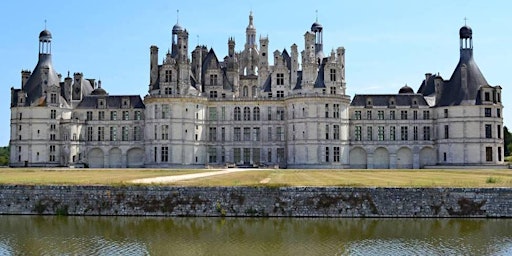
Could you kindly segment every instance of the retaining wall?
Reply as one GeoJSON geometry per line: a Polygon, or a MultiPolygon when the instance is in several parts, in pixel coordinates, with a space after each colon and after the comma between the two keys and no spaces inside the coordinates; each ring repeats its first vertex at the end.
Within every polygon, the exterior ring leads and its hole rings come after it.
{"type": "Polygon", "coordinates": [[[280,217],[512,217],[512,188],[357,188],[335,187],[173,187],[147,186],[123,186],[119,187],[101,186],[34,186],[6,185],[0,187],[0,214],[92,215],[147,216],[203,216],[252,217],[257,216],[280,217]]]}

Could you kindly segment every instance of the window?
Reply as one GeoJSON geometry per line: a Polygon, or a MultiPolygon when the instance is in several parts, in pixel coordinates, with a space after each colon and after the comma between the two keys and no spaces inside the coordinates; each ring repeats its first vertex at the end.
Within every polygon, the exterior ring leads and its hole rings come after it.
{"type": "Polygon", "coordinates": [[[244,97],[248,97],[249,95],[249,91],[248,86],[244,86],[242,92],[242,96],[244,97]]]}
{"type": "Polygon", "coordinates": [[[211,74],[210,77],[210,85],[217,85],[217,76],[218,78],[217,74],[211,74]]]}
{"type": "Polygon", "coordinates": [[[355,129],[355,140],[357,141],[361,141],[361,126],[356,126],[355,129]]]}
{"type": "Polygon", "coordinates": [[[329,147],[325,147],[325,162],[329,162],[330,158],[329,153],[329,147]]]}
{"type": "Polygon", "coordinates": [[[447,118],[448,118],[448,109],[444,109],[444,117],[447,118]]]}
{"type": "Polygon", "coordinates": [[[335,80],[336,82],[336,69],[330,69],[330,81],[334,82],[335,80]]]}
{"type": "Polygon", "coordinates": [[[226,114],[225,116],[226,113],[225,108],[223,105],[221,108],[221,120],[225,120],[226,118],[226,114]]]}
{"type": "Polygon", "coordinates": [[[331,88],[330,86],[330,94],[336,94],[337,92],[337,91],[336,87],[332,86],[331,88]]]}
{"type": "Polygon", "coordinates": [[[277,109],[277,119],[280,120],[284,120],[285,118],[285,112],[284,108],[280,107],[278,108],[277,109]]]}
{"type": "Polygon", "coordinates": [[[339,118],[340,116],[340,104],[333,104],[333,118],[339,118]]]}
{"type": "Polygon", "coordinates": [[[284,129],[281,127],[276,127],[276,136],[278,141],[283,141],[284,139],[284,129]]]}
{"type": "Polygon", "coordinates": [[[172,88],[168,87],[165,87],[164,90],[164,94],[167,95],[171,95],[172,93],[172,88]]]}
{"type": "Polygon", "coordinates": [[[134,120],[141,120],[141,111],[137,111],[139,110],[135,111],[134,112],[134,120]]]}
{"type": "Polygon", "coordinates": [[[418,112],[419,111],[415,110],[413,112],[413,120],[417,120],[418,118],[418,112]]]}
{"type": "Polygon", "coordinates": [[[485,108],[485,117],[491,117],[492,116],[491,113],[491,108],[485,108]]]}
{"type": "Polygon", "coordinates": [[[276,97],[279,98],[283,98],[284,96],[284,91],[280,90],[276,91],[276,97]]]}
{"type": "Polygon", "coordinates": [[[371,120],[372,118],[372,112],[373,111],[369,110],[367,112],[367,120],[371,120]]]}
{"type": "Polygon", "coordinates": [[[372,141],[373,139],[373,127],[369,126],[367,128],[367,139],[368,141],[372,141]]]}
{"type": "Polygon", "coordinates": [[[87,127],[87,141],[92,141],[93,139],[93,127],[87,127]]]}
{"type": "Polygon", "coordinates": [[[237,121],[241,121],[241,111],[240,107],[235,107],[234,110],[234,120],[237,121]]]}
{"type": "Polygon", "coordinates": [[[338,140],[340,139],[340,126],[338,125],[333,125],[333,139],[338,140]]]}
{"type": "Polygon", "coordinates": [[[430,112],[428,110],[424,110],[423,113],[423,119],[426,120],[430,119],[430,112]]]}
{"type": "Polygon", "coordinates": [[[171,70],[165,70],[165,82],[171,82],[172,79],[172,75],[171,70]]]}
{"type": "Polygon", "coordinates": [[[57,103],[57,95],[55,93],[51,93],[50,98],[50,103],[54,104],[57,103]]]}
{"type": "Polygon", "coordinates": [[[484,100],[486,101],[490,101],[490,93],[489,92],[485,92],[484,95],[484,100]]]}
{"type": "Polygon", "coordinates": [[[413,128],[413,140],[418,140],[418,128],[419,127],[415,126],[413,128]]]}
{"type": "Polygon", "coordinates": [[[329,104],[325,104],[325,118],[328,118],[329,116],[329,104]]]}
{"type": "Polygon", "coordinates": [[[391,110],[390,113],[390,120],[395,120],[396,119],[395,115],[395,111],[393,110],[391,110]]]}
{"type": "Polygon", "coordinates": [[[427,140],[426,141],[430,140],[431,135],[430,134],[430,127],[425,126],[424,128],[423,126],[423,140],[427,140]]]}
{"type": "Polygon", "coordinates": [[[209,163],[216,163],[217,161],[217,151],[215,147],[209,147],[208,149],[209,163]]]}
{"type": "Polygon", "coordinates": [[[210,91],[210,98],[217,98],[218,94],[217,96],[217,91],[210,91]]]}
{"type": "Polygon", "coordinates": [[[169,160],[169,148],[167,146],[163,146],[162,148],[161,146],[161,162],[168,162],[169,160]]]}
{"type": "Polygon", "coordinates": [[[158,138],[158,132],[157,125],[154,125],[154,137],[153,137],[156,141],[158,138]]]}
{"type": "Polygon", "coordinates": [[[164,140],[168,140],[169,138],[169,125],[162,125],[161,128],[161,139],[164,140]]]}
{"type": "Polygon", "coordinates": [[[122,114],[122,119],[125,120],[129,120],[129,111],[123,111],[122,114]]]}
{"type": "Polygon", "coordinates": [[[384,111],[383,110],[379,110],[378,113],[378,119],[380,120],[384,120],[384,111]]]}
{"type": "Polygon", "coordinates": [[[254,127],[253,130],[253,137],[254,141],[260,141],[260,128],[258,127],[254,127]]]}
{"type": "Polygon", "coordinates": [[[390,129],[390,140],[396,140],[396,128],[395,126],[391,126],[390,129]]]}
{"type": "Polygon", "coordinates": [[[209,141],[217,141],[217,131],[216,127],[209,127],[209,141]]]}
{"type": "Polygon", "coordinates": [[[250,108],[248,107],[244,107],[243,116],[243,120],[246,121],[250,121],[250,115],[251,117],[250,108]]]}
{"type": "Polygon", "coordinates": [[[156,147],[154,147],[154,162],[157,162],[157,157],[158,153],[156,152],[158,152],[158,148],[156,147]]]}
{"type": "Polygon", "coordinates": [[[408,112],[406,110],[402,110],[401,113],[401,120],[407,120],[408,118],[408,112]]]}
{"type": "Polygon", "coordinates": [[[502,151],[501,147],[498,147],[498,161],[501,162],[502,160],[502,151]]]}
{"type": "Polygon", "coordinates": [[[325,125],[325,139],[328,140],[329,140],[329,125],[327,125],[329,124],[325,125]]]}
{"type": "Polygon", "coordinates": [[[252,130],[248,127],[244,127],[243,130],[243,140],[246,141],[250,141],[251,139],[251,134],[250,130],[252,130]]]}
{"type": "Polygon", "coordinates": [[[50,118],[52,119],[56,119],[56,110],[51,110],[50,113],[50,118]]]}
{"type": "Polygon", "coordinates": [[[140,140],[141,136],[140,138],[141,132],[141,128],[137,126],[135,127],[133,127],[133,140],[137,141],[140,140]]]}
{"type": "Polygon", "coordinates": [[[259,121],[260,119],[260,108],[258,107],[254,107],[253,112],[253,120],[255,121],[259,121]]]}
{"type": "Polygon", "coordinates": [[[271,107],[268,107],[267,112],[267,119],[268,121],[272,120],[272,111],[271,107]]]}
{"type": "Polygon", "coordinates": [[[500,139],[501,139],[501,132],[502,130],[501,125],[497,125],[497,138],[500,139]]]}
{"type": "Polygon", "coordinates": [[[355,119],[357,120],[361,120],[361,111],[355,111],[355,119]]]}
{"type": "Polygon", "coordinates": [[[169,116],[170,108],[168,104],[162,104],[161,109],[161,119],[165,119],[170,117],[169,116]]]}
{"type": "Polygon", "coordinates": [[[129,140],[128,127],[124,126],[122,128],[122,141],[127,141],[129,140]]]}
{"type": "Polygon", "coordinates": [[[209,120],[214,121],[218,120],[217,119],[217,108],[215,107],[210,107],[208,108],[209,116],[209,120]]]}
{"type": "Polygon", "coordinates": [[[99,141],[103,141],[104,139],[104,127],[98,127],[98,138],[97,140],[99,141]]]}
{"type": "Polygon", "coordinates": [[[117,139],[117,128],[115,127],[110,127],[110,141],[116,141],[117,139]]]}
{"type": "Polygon", "coordinates": [[[234,130],[234,141],[241,141],[241,128],[239,127],[235,127],[234,130]]]}
{"type": "Polygon", "coordinates": [[[449,137],[449,127],[448,125],[444,125],[444,139],[448,139],[449,137]]]}
{"type": "Polygon", "coordinates": [[[86,120],[91,121],[89,120],[93,120],[93,112],[91,111],[87,111],[86,114],[86,120]]]}
{"type": "Polygon", "coordinates": [[[501,118],[501,109],[497,108],[499,109],[496,109],[496,113],[497,111],[496,116],[499,118],[501,118]]]}
{"type": "Polygon", "coordinates": [[[385,126],[379,126],[378,129],[378,140],[381,141],[385,140],[384,127],[385,126]]]}
{"type": "Polygon", "coordinates": [[[99,111],[98,116],[98,120],[104,120],[105,118],[105,112],[103,111],[99,111]]]}
{"type": "Polygon", "coordinates": [[[492,138],[492,125],[490,124],[486,124],[485,127],[485,138],[492,138]]]}
{"type": "Polygon", "coordinates": [[[405,141],[408,140],[408,127],[404,126],[402,126],[401,129],[401,140],[405,141]]]}
{"type": "Polygon", "coordinates": [[[272,131],[272,127],[268,127],[267,132],[268,130],[268,134],[267,139],[269,141],[273,141],[272,131]]]}
{"type": "Polygon", "coordinates": [[[333,147],[333,162],[340,162],[340,147],[333,147]]]}
{"type": "Polygon", "coordinates": [[[234,148],[233,151],[234,158],[234,162],[237,163],[241,162],[241,149],[239,148],[234,148]]]}
{"type": "Polygon", "coordinates": [[[225,127],[222,127],[221,130],[221,141],[225,141],[226,138],[225,133],[225,127]]]}
{"type": "Polygon", "coordinates": [[[277,73],[276,75],[277,81],[276,81],[277,83],[275,84],[280,85],[284,85],[284,73],[277,73]]]}
{"type": "Polygon", "coordinates": [[[489,162],[493,161],[493,152],[492,147],[486,147],[486,161],[489,162]]]}
{"type": "Polygon", "coordinates": [[[110,120],[114,121],[117,120],[117,112],[115,111],[111,111],[110,114],[110,120]]]}

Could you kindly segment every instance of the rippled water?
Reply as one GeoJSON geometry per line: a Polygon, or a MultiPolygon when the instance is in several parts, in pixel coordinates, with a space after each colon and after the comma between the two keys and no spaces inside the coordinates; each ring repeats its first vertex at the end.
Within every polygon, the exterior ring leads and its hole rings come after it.
{"type": "Polygon", "coordinates": [[[311,219],[289,218],[162,218],[122,217],[53,217],[31,216],[0,216],[0,255],[512,255],[512,220],[506,219],[311,219]]]}

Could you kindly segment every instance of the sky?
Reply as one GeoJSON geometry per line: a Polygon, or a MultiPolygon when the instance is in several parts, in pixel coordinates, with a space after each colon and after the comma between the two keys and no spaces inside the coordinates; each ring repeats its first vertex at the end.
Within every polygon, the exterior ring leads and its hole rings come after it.
{"type": "Polygon", "coordinates": [[[10,87],[21,88],[21,70],[33,70],[38,60],[38,34],[46,28],[53,34],[52,53],[54,68],[65,77],[67,73],[82,72],[86,78],[101,79],[103,88],[111,95],[127,94],[146,95],[148,91],[150,45],[158,45],[160,63],[171,44],[171,29],[177,22],[189,32],[189,48],[193,49],[198,44],[213,48],[220,60],[227,54],[227,42],[229,37],[235,37],[237,52],[243,49],[249,13],[253,12],[257,36],[269,36],[269,51],[288,49],[295,42],[301,52],[304,48],[304,35],[316,18],[323,26],[324,53],[329,54],[332,49],[342,46],[346,48],[346,78],[348,95],[378,93],[396,93],[405,83],[416,91],[427,73],[439,73],[444,79],[449,79],[459,60],[459,29],[466,22],[473,30],[474,59],[490,85],[499,85],[503,88],[504,120],[506,126],[512,127],[512,98],[510,61],[512,57],[512,14],[512,1],[439,0],[421,1],[402,0],[390,1],[373,0],[345,1],[296,0],[292,1],[227,1],[221,0],[169,1],[106,1],[102,0],[70,1],[2,0],[0,4],[0,23],[4,27],[0,40],[0,147],[9,144],[10,105],[10,87]]]}

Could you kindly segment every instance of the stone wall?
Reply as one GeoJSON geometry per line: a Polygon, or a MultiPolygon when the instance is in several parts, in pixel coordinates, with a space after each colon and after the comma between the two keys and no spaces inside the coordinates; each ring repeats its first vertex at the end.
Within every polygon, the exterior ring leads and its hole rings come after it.
{"type": "Polygon", "coordinates": [[[334,187],[170,187],[148,186],[28,186],[6,185],[0,187],[0,214],[40,214],[65,215],[186,216],[251,217],[255,216],[284,217],[512,217],[512,188],[356,188],[334,187]]]}

